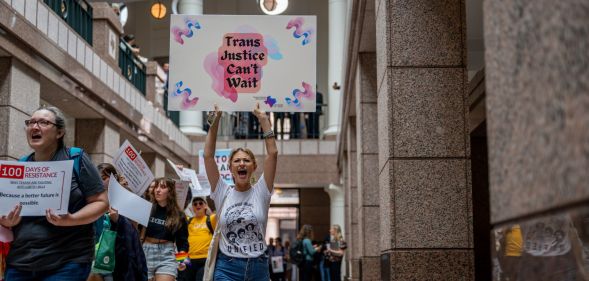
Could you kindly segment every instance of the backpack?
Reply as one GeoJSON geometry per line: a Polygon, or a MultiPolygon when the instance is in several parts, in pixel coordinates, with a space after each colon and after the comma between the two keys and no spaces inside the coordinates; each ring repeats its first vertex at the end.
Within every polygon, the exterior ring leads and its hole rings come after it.
{"type": "Polygon", "coordinates": [[[290,258],[290,262],[300,267],[304,263],[305,259],[303,240],[298,240],[294,241],[290,248],[289,252],[290,258]]]}
{"type": "MultiPolygon", "coordinates": [[[[208,228],[211,235],[214,233],[214,232],[211,221],[210,215],[206,215],[206,222],[207,228],[208,228]]],[[[191,217],[188,222],[188,226],[193,221],[194,217],[191,217]]]]}
{"type": "MultiPolygon", "coordinates": [[[[69,155],[69,160],[73,160],[74,161],[73,168],[73,175],[77,178],[75,179],[79,179],[80,171],[80,160],[83,153],[83,149],[76,147],[71,147],[68,149],[69,155]]],[[[33,154],[29,154],[29,155],[21,157],[18,161],[21,162],[27,162],[33,154]]]]}

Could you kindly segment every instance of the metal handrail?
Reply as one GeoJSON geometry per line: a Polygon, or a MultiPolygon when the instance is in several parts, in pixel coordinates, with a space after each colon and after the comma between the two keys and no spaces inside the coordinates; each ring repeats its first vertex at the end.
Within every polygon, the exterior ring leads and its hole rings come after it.
{"type": "Polygon", "coordinates": [[[119,66],[121,70],[122,75],[130,82],[145,96],[146,94],[146,66],[133,54],[131,46],[129,46],[121,37],[119,47],[119,66]]]}
{"type": "Polygon", "coordinates": [[[85,0],[44,0],[44,3],[69,25],[71,27],[90,45],[92,45],[93,25],[93,13],[92,6],[85,0]]]}

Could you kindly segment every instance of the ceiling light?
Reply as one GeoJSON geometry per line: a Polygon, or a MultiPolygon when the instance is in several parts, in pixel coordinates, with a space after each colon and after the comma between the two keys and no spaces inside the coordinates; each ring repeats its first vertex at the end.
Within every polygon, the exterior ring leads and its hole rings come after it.
{"type": "Polygon", "coordinates": [[[282,13],[287,9],[288,5],[288,0],[258,0],[260,5],[261,10],[266,14],[269,15],[277,15],[282,13]]]}
{"type": "Polygon", "coordinates": [[[151,14],[153,18],[158,19],[158,20],[163,18],[166,16],[167,10],[166,6],[160,1],[156,1],[151,7],[151,14]]]}

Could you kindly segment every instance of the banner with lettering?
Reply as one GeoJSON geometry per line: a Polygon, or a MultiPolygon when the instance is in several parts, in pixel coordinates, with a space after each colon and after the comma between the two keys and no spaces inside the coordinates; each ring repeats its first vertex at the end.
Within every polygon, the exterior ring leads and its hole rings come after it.
{"type": "Polygon", "coordinates": [[[136,194],[141,196],[145,191],[154,179],[154,176],[149,167],[140,155],[139,153],[128,140],[125,140],[115,155],[113,162],[120,175],[124,176],[129,184],[128,187],[136,194]]]}
{"type": "Polygon", "coordinates": [[[0,215],[7,215],[18,204],[22,205],[21,216],[45,216],[45,209],[52,209],[55,214],[67,214],[68,208],[73,168],[73,160],[65,161],[35,162],[28,162],[0,161],[0,215]]]}
{"type": "Polygon", "coordinates": [[[258,102],[265,111],[286,112],[314,112],[316,101],[316,55],[317,33],[316,16],[260,16],[218,15],[172,15],[170,30],[170,63],[168,101],[168,109],[173,111],[212,110],[216,103],[222,111],[251,111],[258,102]]]}
{"type": "MultiPolygon", "coordinates": [[[[230,166],[229,159],[232,149],[216,149],[215,152],[215,159],[217,166],[219,170],[220,176],[227,184],[231,186],[234,185],[233,178],[229,169],[230,166]]],[[[200,149],[199,152],[199,174],[206,177],[206,173],[204,163],[204,150],[200,149]]],[[[210,184],[202,187],[204,188],[209,188],[210,190],[210,184]]]]}

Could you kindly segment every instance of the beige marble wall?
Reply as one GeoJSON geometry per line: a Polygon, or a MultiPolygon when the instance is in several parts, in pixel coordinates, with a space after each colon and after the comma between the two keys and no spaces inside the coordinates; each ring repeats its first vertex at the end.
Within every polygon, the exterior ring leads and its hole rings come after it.
{"type": "Polygon", "coordinates": [[[470,185],[468,180],[469,156],[466,97],[466,69],[464,0],[443,1],[411,0],[380,1],[376,3],[377,60],[378,94],[377,99],[378,125],[380,217],[387,218],[381,225],[381,254],[388,256],[382,266],[389,275],[381,276],[382,280],[431,280],[431,276],[436,276],[434,280],[473,280],[473,261],[470,196],[470,185]]]}
{"type": "Polygon", "coordinates": [[[0,159],[5,160],[15,160],[30,152],[26,139],[24,120],[28,119],[35,109],[39,108],[40,98],[40,89],[39,74],[17,60],[10,57],[0,57],[0,129],[0,159]]]}
{"type": "Polygon", "coordinates": [[[76,119],[76,146],[83,148],[88,153],[95,164],[106,163],[112,163],[114,157],[120,145],[120,137],[118,127],[104,119],[76,119]]]}

